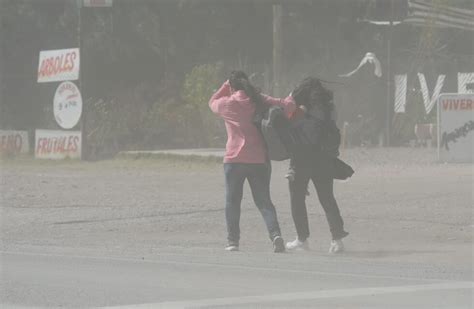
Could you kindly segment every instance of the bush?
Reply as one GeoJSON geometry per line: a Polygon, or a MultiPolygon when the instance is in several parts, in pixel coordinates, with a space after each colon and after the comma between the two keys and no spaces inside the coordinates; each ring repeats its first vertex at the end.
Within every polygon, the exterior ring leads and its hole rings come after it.
{"type": "Polygon", "coordinates": [[[220,85],[222,66],[218,64],[198,65],[187,75],[182,83],[177,79],[161,81],[158,86],[145,84],[138,85],[132,88],[115,89],[113,98],[90,100],[88,104],[87,127],[87,137],[88,151],[92,159],[112,156],[121,150],[140,150],[174,148],[224,147],[226,135],[223,121],[214,115],[208,107],[208,102],[211,96],[220,85]],[[144,94],[153,93],[152,100],[144,94]]]}
{"type": "Polygon", "coordinates": [[[208,103],[210,98],[220,85],[222,81],[222,64],[218,63],[216,64],[209,64],[199,65],[193,68],[191,72],[186,75],[182,90],[182,96],[188,105],[186,109],[186,114],[191,117],[186,120],[185,126],[189,127],[192,131],[198,128],[202,128],[202,146],[207,147],[222,147],[225,141],[225,130],[222,120],[215,116],[209,108],[208,103]]]}

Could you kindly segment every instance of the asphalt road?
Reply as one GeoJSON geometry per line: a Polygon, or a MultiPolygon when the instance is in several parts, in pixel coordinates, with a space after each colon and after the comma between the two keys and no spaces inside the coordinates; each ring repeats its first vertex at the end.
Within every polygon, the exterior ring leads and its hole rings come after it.
{"type": "Polygon", "coordinates": [[[316,259],[310,263],[292,254],[277,255],[273,254],[261,254],[257,256],[244,253],[230,253],[226,256],[217,254],[211,257],[187,255],[157,255],[142,259],[44,254],[2,253],[2,301],[7,304],[38,307],[63,307],[165,308],[209,307],[213,308],[240,307],[271,307],[334,308],[472,308],[473,281],[459,280],[426,279],[420,276],[422,271],[433,272],[431,276],[443,277],[442,273],[434,269],[393,268],[379,269],[370,265],[362,265],[356,260],[333,259],[329,257],[316,259]],[[354,273],[349,269],[358,269],[354,273]]]}
{"type": "MultiPolygon", "coordinates": [[[[223,208],[224,192],[222,168],[219,164],[182,162],[171,160],[115,160],[92,163],[15,161],[1,162],[1,261],[0,302],[2,308],[31,307],[87,308],[92,307],[155,308],[473,308],[473,192],[474,180],[473,165],[440,165],[433,162],[433,154],[423,150],[404,149],[378,150],[359,149],[346,153],[344,158],[356,168],[356,174],[348,183],[336,183],[336,195],[350,235],[345,242],[347,250],[343,255],[328,255],[329,235],[326,220],[312,188],[308,201],[311,229],[311,251],[273,254],[262,221],[246,189],[242,207],[241,230],[241,252],[225,252],[225,225],[223,208]]],[[[289,240],[295,236],[288,204],[287,185],[283,177],[287,164],[276,163],[273,170],[272,191],[284,237],[289,240]]]]}

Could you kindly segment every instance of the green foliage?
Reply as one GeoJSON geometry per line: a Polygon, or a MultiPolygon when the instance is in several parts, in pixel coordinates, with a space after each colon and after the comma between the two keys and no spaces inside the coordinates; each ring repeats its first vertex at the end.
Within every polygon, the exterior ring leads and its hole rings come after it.
{"type": "Polygon", "coordinates": [[[222,121],[213,115],[208,105],[209,100],[212,95],[220,85],[219,84],[222,80],[221,74],[223,65],[219,63],[215,64],[205,64],[194,67],[190,73],[186,74],[182,90],[182,97],[187,102],[188,107],[196,118],[194,121],[201,123],[200,127],[202,128],[206,146],[214,147],[218,146],[222,146],[224,129],[223,130],[222,121]]]}
{"type": "Polygon", "coordinates": [[[219,85],[222,66],[222,64],[202,64],[204,65],[199,65],[193,68],[191,72],[186,75],[182,91],[183,99],[190,104],[199,108],[206,107],[210,97],[219,85]]]}

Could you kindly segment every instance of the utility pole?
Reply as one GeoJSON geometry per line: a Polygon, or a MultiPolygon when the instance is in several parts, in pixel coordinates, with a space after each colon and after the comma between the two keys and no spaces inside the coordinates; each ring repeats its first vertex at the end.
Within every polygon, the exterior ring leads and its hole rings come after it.
{"type": "MultiPolygon", "coordinates": [[[[4,89],[6,80],[4,76],[5,75],[4,54],[4,43],[5,39],[0,42],[0,114],[3,116],[6,111],[4,109],[6,105],[6,100],[4,96],[4,89]]],[[[2,29],[1,31],[0,29],[0,33],[4,30],[2,29]]]]}
{"type": "Polygon", "coordinates": [[[77,44],[79,51],[79,70],[78,87],[81,93],[83,99],[81,119],[80,125],[81,129],[81,156],[82,160],[87,160],[88,156],[87,145],[87,138],[85,122],[87,108],[86,110],[86,104],[87,100],[84,95],[83,89],[82,76],[82,69],[81,71],[83,57],[82,42],[82,35],[81,31],[82,25],[82,14],[83,0],[78,0],[77,2],[78,15],[77,16],[78,20],[77,25],[77,31],[76,36],[77,44]]]}
{"type": "Polygon", "coordinates": [[[274,4],[273,7],[273,94],[277,96],[282,96],[282,80],[283,64],[282,66],[283,58],[283,29],[282,25],[283,21],[283,6],[280,2],[280,4],[274,4]]]}
{"type": "Polygon", "coordinates": [[[390,22],[388,31],[387,46],[387,86],[386,121],[386,133],[385,146],[388,147],[390,146],[391,124],[392,118],[391,120],[393,106],[392,101],[392,80],[391,57],[391,44],[393,33],[393,20],[394,0],[390,0],[390,22]]]}

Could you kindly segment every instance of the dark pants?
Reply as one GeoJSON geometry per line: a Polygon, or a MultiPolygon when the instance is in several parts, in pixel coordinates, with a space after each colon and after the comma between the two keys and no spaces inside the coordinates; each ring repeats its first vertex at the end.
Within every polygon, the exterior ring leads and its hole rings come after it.
{"type": "Polygon", "coordinates": [[[271,200],[270,193],[271,164],[224,163],[224,168],[226,184],[226,206],[225,211],[228,234],[228,240],[229,244],[239,244],[240,234],[240,228],[239,224],[240,220],[241,204],[244,183],[247,178],[251,189],[254,202],[261,213],[265,222],[271,241],[276,236],[280,236],[281,234],[278,222],[275,208],[271,200]]]}
{"type": "Polygon", "coordinates": [[[324,162],[301,164],[295,163],[295,179],[289,184],[290,190],[292,216],[297,230],[298,239],[302,241],[306,240],[310,236],[306,205],[305,201],[309,180],[312,180],[317,192],[319,200],[325,212],[327,220],[329,224],[332,239],[341,239],[347,235],[343,228],[343,221],[336,201],[333,192],[333,178],[329,175],[324,162]]]}

